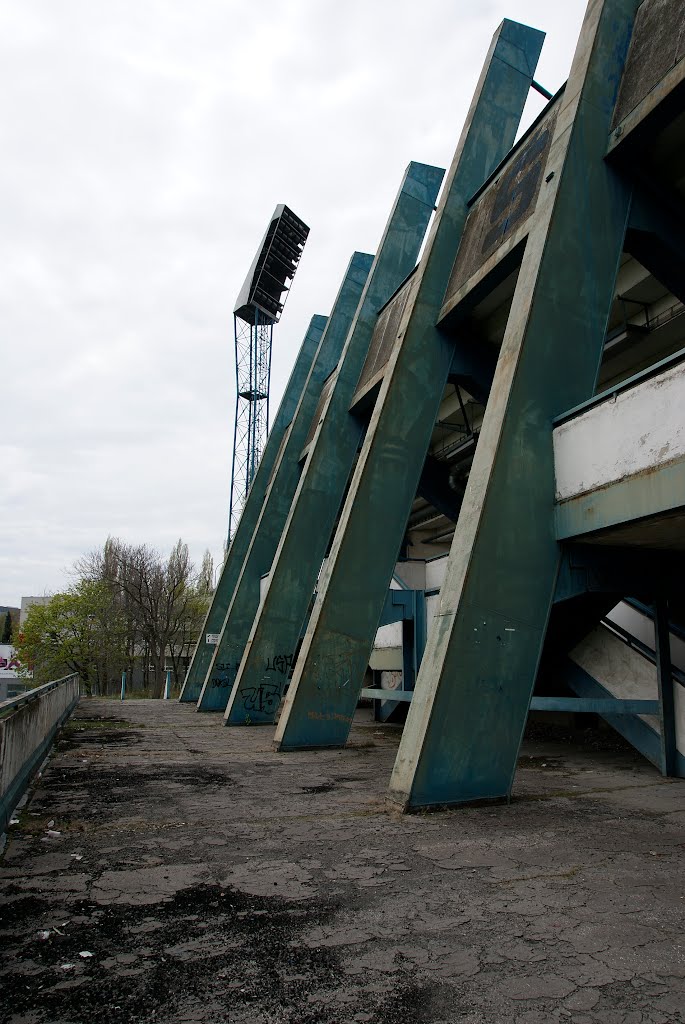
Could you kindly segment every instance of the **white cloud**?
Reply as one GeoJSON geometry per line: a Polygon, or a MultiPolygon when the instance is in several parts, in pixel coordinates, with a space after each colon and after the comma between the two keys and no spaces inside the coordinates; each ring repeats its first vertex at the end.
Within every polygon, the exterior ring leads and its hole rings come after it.
{"type": "MultiPolygon", "coordinates": [[[[350,0],[344,5],[318,0],[232,2],[214,0],[0,0],[0,210],[0,321],[2,332],[2,550],[0,554],[0,602],[17,604],[21,595],[64,586],[63,568],[111,534],[168,549],[180,534],[198,561],[207,545],[219,559],[226,528],[233,410],[232,307],[274,205],[285,201],[311,226],[311,234],[274,345],[272,381],[275,408],[311,314],[328,312],[352,250],[374,250],[405,166],[412,159],[448,165],[492,33],[505,15],[549,31],[537,77],[553,91],[565,80],[584,8],[583,0],[553,6],[532,0],[479,3],[350,0]]],[[[528,120],[540,109],[540,98],[531,98],[528,120]]]]}

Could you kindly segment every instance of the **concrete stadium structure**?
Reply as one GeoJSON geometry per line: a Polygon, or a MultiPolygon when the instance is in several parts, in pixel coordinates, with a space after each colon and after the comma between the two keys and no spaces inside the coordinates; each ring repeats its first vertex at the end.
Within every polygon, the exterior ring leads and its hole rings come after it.
{"type": "Polygon", "coordinates": [[[508,798],[529,710],[598,713],[668,775],[685,777],[685,532],[685,8],[679,0],[590,0],[567,83],[517,142],[516,134],[542,45],[543,33],[507,19],[495,33],[449,172],[421,164],[408,167],[375,257],[354,253],[330,317],[313,317],[236,532],[180,698],[204,711],[222,711],[229,726],[275,723],[278,751],[345,745],[360,694],[373,698],[379,719],[409,709],[388,792],[403,809],[508,798]]]}

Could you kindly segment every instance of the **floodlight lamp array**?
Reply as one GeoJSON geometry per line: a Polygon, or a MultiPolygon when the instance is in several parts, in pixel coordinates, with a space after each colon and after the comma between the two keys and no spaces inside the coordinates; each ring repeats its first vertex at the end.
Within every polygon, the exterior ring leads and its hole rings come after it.
{"type": "Polygon", "coordinates": [[[279,320],[285,304],[283,296],[288,290],[296,272],[309,231],[309,227],[284,204],[279,204],[274,211],[266,233],[241,290],[233,314],[251,325],[267,320],[274,324],[279,320]]]}

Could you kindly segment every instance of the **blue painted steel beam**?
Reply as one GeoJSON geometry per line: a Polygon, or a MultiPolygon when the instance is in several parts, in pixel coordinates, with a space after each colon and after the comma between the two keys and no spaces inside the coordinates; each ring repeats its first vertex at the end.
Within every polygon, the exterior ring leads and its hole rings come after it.
{"type": "Polygon", "coordinates": [[[450,479],[450,471],[449,466],[429,454],[425,461],[417,489],[417,493],[451,521],[456,523],[463,495],[463,489],[455,490],[450,479]]]}
{"type": "Polygon", "coordinates": [[[484,346],[481,340],[471,339],[470,345],[465,338],[464,343],[454,350],[449,376],[451,383],[463,385],[479,404],[486,405],[490,392],[497,362],[496,354],[490,346],[484,346]]]}
{"type": "Polygon", "coordinates": [[[413,692],[393,689],[369,688],[362,688],[360,692],[360,697],[369,699],[380,700],[385,702],[396,703],[407,703],[411,702],[413,696],[413,692]]]}
{"type": "Polygon", "coordinates": [[[416,614],[417,600],[423,597],[423,592],[406,589],[398,590],[390,588],[387,592],[382,612],[378,623],[379,627],[400,621],[414,619],[416,614]]]}
{"type": "Polygon", "coordinates": [[[414,689],[416,679],[425,647],[427,629],[425,592],[406,588],[402,590],[392,589],[388,591],[379,623],[379,627],[400,621],[402,625],[402,690],[363,692],[363,696],[373,696],[376,702],[374,706],[374,716],[377,721],[386,721],[400,703],[409,700],[410,696],[395,696],[399,693],[410,694],[414,689]]]}
{"type": "Polygon", "coordinates": [[[659,598],[655,601],[654,610],[657,680],[659,696],[660,734],[660,765],[663,776],[675,775],[677,756],[675,713],[674,688],[671,666],[671,659],[668,604],[665,599],[659,598]]]}
{"type": "MultiPolygon", "coordinates": [[[[607,723],[648,760],[660,770],[662,766],[662,753],[659,733],[653,727],[638,716],[624,716],[608,714],[602,716],[607,723]]],[[[611,693],[587,672],[568,658],[563,667],[564,679],[570,689],[581,698],[600,699],[611,698],[611,693]]],[[[676,749],[672,774],[676,777],[685,778],[685,757],[676,749]]]]}
{"type": "Polygon", "coordinates": [[[610,715],[637,715],[660,714],[660,703],[656,700],[622,699],[614,698],[588,698],[574,697],[570,698],[552,697],[532,697],[530,705],[530,711],[547,711],[581,713],[595,713],[603,716],[610,715]]]}
{"type": "MultiPolygon", "coordinates": [[[[660,714],[660,705],[658,701],[648,700],[624,700],[612,698],[603,699],[597,698],[580,698],[532,697],[529,711],[549,712],[594,713],[602,716],[613,715],[633,715],[660,714]]],[[[410,691],[386,690],[378,688],[362,688],[360,697],[411,703],[414,694],[410,691]]]]}

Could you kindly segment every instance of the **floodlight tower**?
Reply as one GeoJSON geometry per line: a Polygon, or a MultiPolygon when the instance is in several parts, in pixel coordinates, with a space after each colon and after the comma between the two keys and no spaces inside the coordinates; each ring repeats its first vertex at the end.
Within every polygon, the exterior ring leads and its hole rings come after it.
{"type": "Polygon", "coordinates": [[[236,529],[249,488],[258,466],[268,434],[270,371],[273,328],[280,318],[288,291],[298,265],[310,229],[285,204],[279,204],[274,211],[266,233],[240,292],[234,311],[235,358],[236,368],[236,398],[227,551],[236,529]]]}

